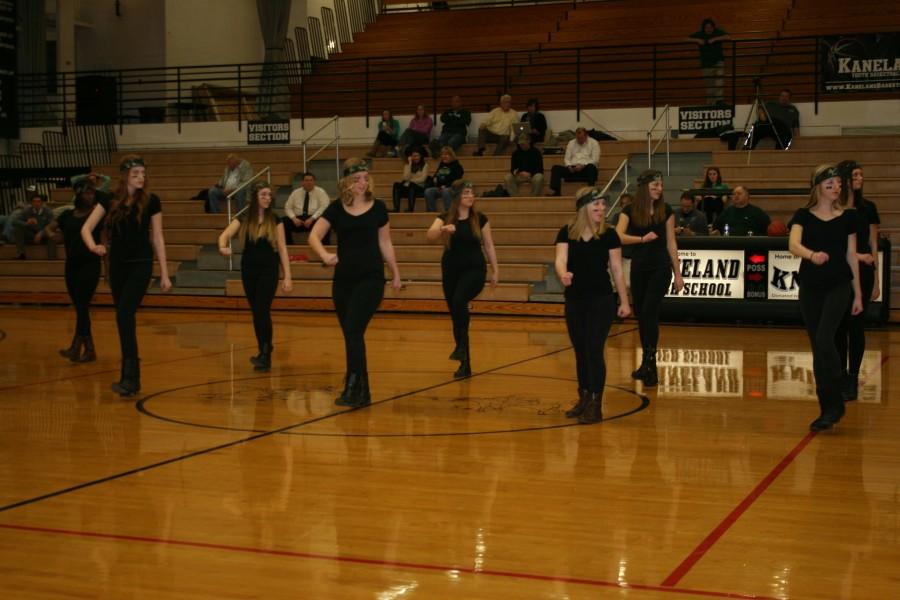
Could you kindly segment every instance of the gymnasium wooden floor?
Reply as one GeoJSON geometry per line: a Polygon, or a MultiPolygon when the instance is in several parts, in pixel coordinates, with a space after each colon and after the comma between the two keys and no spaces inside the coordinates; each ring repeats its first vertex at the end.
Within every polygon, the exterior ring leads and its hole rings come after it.
{"type": "Polygon", "coordinates": [[[630,598],[890,599],[900,597],[900,410],[893,403],[900,378],[889,374],[898,330],[870,331],[863,393],[835,432],[813,436],[806,429],[816,410],[808,345],[800,329],[668,325],[663,329],[659,389],[644,392],[627,377],[637,360],[635,322],[616,324],[607,348],[609,373],[603,424],[578,427],[561,415],[574,398],[574,361],[561,319],[476,318],[473,322],[474,377],[454,382],[449,323],[445,317],[377,315],[367,335],[374,404],[356,412],[338,411],[332,402],[342,375],[343,343],[332,314],[277,313],[273,371],[254,374],[247,360],[255,348],[248,312],[145,310],[138,314],[144,389],[137,402],[112,396],[108,385],[119,374],[115,325],[109,308],[93,311],[100,360],[75,366],[56,355],[74,329],[69,308],[0,308],[0,595],[10,599],[82,598],[543,599],[630,598]]]}

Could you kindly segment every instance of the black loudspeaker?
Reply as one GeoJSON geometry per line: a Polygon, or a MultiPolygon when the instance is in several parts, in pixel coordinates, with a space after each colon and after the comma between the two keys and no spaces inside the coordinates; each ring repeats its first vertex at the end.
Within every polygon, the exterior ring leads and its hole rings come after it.
{"type": "Polygon", "coordinates": [[[81,125],[113,124],[117,122],[117,89],[115,77],[98,75],[81,76],[76,79],[76,124],[81,125]]]}

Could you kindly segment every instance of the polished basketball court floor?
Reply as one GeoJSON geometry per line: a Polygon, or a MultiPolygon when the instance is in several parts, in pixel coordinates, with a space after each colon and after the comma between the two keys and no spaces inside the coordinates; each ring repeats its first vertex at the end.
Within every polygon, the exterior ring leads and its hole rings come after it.
{"type": "Polygon", "coordinates": [[[74,329],[71,309],[1,307],[0,324],[0,594],[5,598],[187,598],[494,599],[671,598],[886,599],[900,597],[900,414],[894,402],[900,377],[890,374],[898,330],[870,331],[861,394],[835,432],[809,435],[807,425],[817,413],[808,344],[800,329],[721,326],[664,326],[660,355],[660,387],[644,391],[628,378],[639,354],[634,321],[615,324],[607,349],[609,373],[602,424],[579,427],[562,415],[574,399],[574,359],[561,319],[478,317],[473,321],[473,378],[455,382],[447,317],[377,315],[367,335],[374,403],[367,409],[346,412],[332,404],[343,373],[343,342],[333,314],[276,313],[274,366],[270,374],[255,373],[247,361],[255,346],[248,312],[145,310],[138,315],[144,390],[136,400],[121,400],[108,390],[118,373],[118,349],[111,310],[93,311],[99,361],[75,366],[56,355],[74,329]]]}

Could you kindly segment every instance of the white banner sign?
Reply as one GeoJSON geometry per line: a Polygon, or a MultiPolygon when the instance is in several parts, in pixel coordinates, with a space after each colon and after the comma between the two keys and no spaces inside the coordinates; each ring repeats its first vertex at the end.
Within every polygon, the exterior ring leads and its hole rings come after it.
{"type": "MultiPolygon", "coordinates": [[[[768,300],[798,300],[799,285],[798,276],[801,263],[801,259],[795,256],[786,250],[774,250],[769,252],[769,269],[768,300]]],[[[878,257],[878,271],[877,276],[879,282],[883,281],[883,263],[880,251],[878,257]]],[[[880,302],[883,296],[879,295],[874,302],[880,302]]]]}
{"type": "Polygon", "coordinates": [[[669,297],[697,298],[744,299],[744,250],[701,250],[679,249],[678,254],[685,286],[680,295],[674,292],[674,282],[667,295],[669,297]]]}

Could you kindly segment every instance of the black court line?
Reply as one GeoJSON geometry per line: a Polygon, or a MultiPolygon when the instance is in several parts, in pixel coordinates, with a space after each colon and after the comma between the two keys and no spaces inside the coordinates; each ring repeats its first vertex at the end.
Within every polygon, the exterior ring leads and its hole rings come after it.
{"type": "MultiPolygon", "coordinates": [[[[53,498],[132,475],[141,473],[192,458],[247,443],[296,428],[308,425],[360,409],[350,409],[330,413],[294,424],[256,434],[243,438],[196,451],[94,480],[71,486],[59,490],[9,504],[0,507],[0,513],[53,498]]],[[[464,379],[453,379],[399,394],[373,403],[364,408],[368,408],[417,394],[449,384],[466,380],[464,379]]],[[[570,350],[571,345],[559,349],[473,374],[468,379],[550,356],[570,350]]],[[[608,335],[609,338],[637,331],[637,327],[608,335]]]]}
{"type": "MultiPolygon", "coordinates": [[[[523,428],[461,432],[410,433],[383,433],[379,434],[311,432],[294,431],[282,432],[286,435],[317,437],[367,437],[371,438],[471,436],[527,432],[577,426],[577,421],[568,423],[527,427],[523,428]]],[[[268,379],[270,375],[221,380],[188,385],[158,392],[136,402],[136,409],[146,416],[161,421],[187,427],[243,433],[261,433],[267,430],[224,426],[183,420],[165,416],[151,411],[145,406],[148,401],[159,396],[187,389],[215,384],[268,379]]],[[[646,396],[625,387],[610,385],[604,387],[618,390],[637,397],[640,401],[639,407],[611,416],[604,416],[603,421],[609,421],[627,417],[642,411],[649,406],[649,400],[646,396]]],[[[491,373],[499,376],[555,380],[570,383],[577,379],[559,377],[523,374],[491,373]]],[[[296,373],[296,376],[333,375],[338,373],[337,372],[296,373]]],[[[422,371],[415,374],[442,373],[444,371],[422,371]]],[[[381,374],[395,374],[399,371],[375,371],[381,374]]],[[[279,373],[279,377],[289,377],[293,375],[279,373]]],[[[452,403],[454,399],[446,399],[452,403]]]]}

